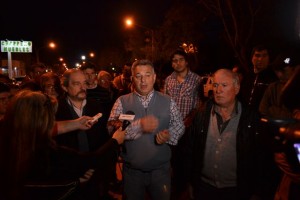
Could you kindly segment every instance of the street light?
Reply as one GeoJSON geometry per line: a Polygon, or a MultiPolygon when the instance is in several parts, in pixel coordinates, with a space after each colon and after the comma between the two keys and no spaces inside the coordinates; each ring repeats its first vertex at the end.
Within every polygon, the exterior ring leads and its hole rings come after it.
{"type": "Polygon", "coordinates": [[[56,47],[56,44],[54,42],[50,42],[48,45],[40,47],[41,48],[36,48],[36,52],[35,50],[36,56],[36,62],[39,63],[40,63],[39,53],[40,51],[41,50],[48,47],[48,48],[53,49],[57,48],[56,47]]]}
{"type": "Polygon", "coordinates": [[[126,20],[125,18],[125,25],[128,27],[136,26],[144,29],[150,31],[151,35],[151,53],[152,61],[153,63],[154,57],[154,30],[148,27],[138,24],[134,23],[134,22],[131,18],[127,18],[126,20]]]}

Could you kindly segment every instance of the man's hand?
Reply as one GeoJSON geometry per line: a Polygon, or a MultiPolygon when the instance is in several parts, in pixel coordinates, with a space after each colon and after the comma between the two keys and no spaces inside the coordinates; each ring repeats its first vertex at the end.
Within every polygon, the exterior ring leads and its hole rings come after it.
{"type": "Polygon", "coordinates": [[[122,144],[124,142],[125,136],[126,131],[124,131],[126,130],[122,131],[122,127],[121,127],[117,130],[116,130],[112,137],[112,138],[117,140],[118,144],[122,144]]]}
{"type": "Polygon", "coordinates": [[[91,169],[87,170],[83,176],[79,178],[80,184],[84,184],[88,182],[92,176],[95,170],[94,169],[91,169]]]}
{"type": "Polygon", "coordinates": [[[168,130],[164,130],[160,132],[156,135],[156,140],[157,144],[162,144],[166,142],[170,139],[170,135],[168,130]]]}
{"type": "Polygon", "coordinates": [[[57,125],[57,130],[58,134],[61,134],[76,130],[87,130],[91,128],[96,122],[91,122],[92,119],[93,121],[93,117],[86,116],[82,116],[82,117],[72,120],[56,121],[57,125]]]}
{"type": "Polygon", "coordinates": [[[152,115],[148,115],[150,116],[146,116],[140,119],[142,120],[140,120],[142,131],[145,132],[152,132],[158,127],[159,123],[158,119],[152,115]]]}
{"type": "Polygon", "coordinates": [[[75,119],[74,126],[77,126],[77,129],[82,130],[87,130],[91,128],[95,123],[97,123],[98,120],[93,120],[93,117],[86,116],[82,116],[82,117],[75,119]]]}

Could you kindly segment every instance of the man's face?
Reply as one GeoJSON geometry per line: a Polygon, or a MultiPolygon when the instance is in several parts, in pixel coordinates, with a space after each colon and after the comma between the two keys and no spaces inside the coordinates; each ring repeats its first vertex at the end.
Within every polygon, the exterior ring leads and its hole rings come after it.
{"type": "Polygon", "coordinates": [[[81,71],[77,71],[70,75],[69,85],[66,87],[63,86],[63,89],[67,92],[68,96],[71,100],[78,101],[84,101],[82,100],[86,99],[86,93],[87,83],[85,75],[81,71]]]}
{"type": "Polygon", "coordinates": [[[1,92],[0,95],[0,115],[4,115],[6,111],[7,106],[11,97],[11,93],[9,92],[1,92]]]}
{"type": "Polygon", "coordinates": [[[151,66],[147,65],[140,65],[136,67],[133,73],[133,81],[135,88],[135,89],[140,95],[145,96],[149,94],[153,89],[154,84],[156,79],[156,75],[154,72],[154,71],[151,66]]]}
{"type": "Polygon", "coordinates": [[[255,51],[252,57],[252,62],[254,69],[254,73],[259,73],[263,70],[267,68],[269,64],[269,55],[267,50],[264,50],[260,51],[255,51]]]}
{"type": "Polygon", "coordinates": [[[96,73],[94,69],[88,68],[84,70],[83,71],[86,77],[87,82],[89,85],[93,85],[95,83],[96,77],[96,73]]]}
{"type": "Polygon", "coordinates": [[[188,63],[185,59],[184,56],[176,54],[175,54],[173,58],[172,59],[172,66],[175,72],[182,72],[186,70],[188,65],[188,63]]]}
{"type": "Polygon", "coordinates": [[[286,83],[290,78],[293,74],[294,73],[294,69],[296,68],[293,67],[287,66],[285,67],[281,70],[275,70],[275,73],[280,81],[283,83],[286,83]]]}
{"type": "Polygon", "coordinates": [[[217,105],[221,106],[222,107],[227,107],[231,105],[235,102],[236,95],[238,94],[240,88],[239,85],[238,85],[233,82],[233,78],[228,72],[224,72],[220,71],[221,72],[216,72],[216,74],[214,76],[213,83],[213,87],[214,99],[217,105]]]}

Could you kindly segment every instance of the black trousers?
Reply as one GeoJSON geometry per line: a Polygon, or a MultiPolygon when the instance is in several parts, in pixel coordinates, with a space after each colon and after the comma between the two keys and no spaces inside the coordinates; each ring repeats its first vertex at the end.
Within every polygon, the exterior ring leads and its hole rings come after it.
{"type": "Polygon", "coordinates": [[[237,200],[237,188],[235,187],[221,188],[217,188],[201,181],[196,185],[194,187],[194,199],[197,200],[237,200]]]}

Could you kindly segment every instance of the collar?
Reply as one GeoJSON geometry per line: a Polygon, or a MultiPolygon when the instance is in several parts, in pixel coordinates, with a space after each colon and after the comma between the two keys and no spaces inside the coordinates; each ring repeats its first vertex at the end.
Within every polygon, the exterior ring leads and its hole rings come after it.
{"type": "Polygon", "coordinates": [[[134,91],[134,92],[139,98],[144,99],[149,99],[153,96],[154,92],[154,88],[152,91],[145,96],[144,96],[140,94],[135,90],[134,91]]]}
{"type": "MultiPolygon", "coordinates": [[[[238,104],[238,100],[236,98],[234,108],[231,114],[230,113],[231,119],[234,115],[235,117],[239,112],[238,104]]],[[[220,115],[219,111],[219,107],[214,103],[212,109],[212,115],[218,114],[220,115]]]]}

